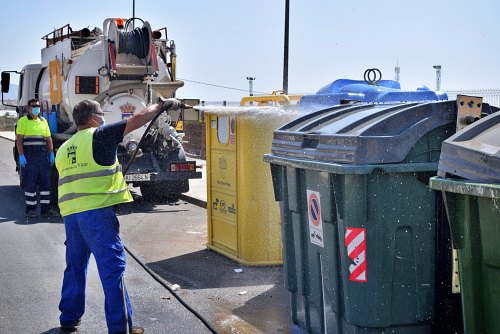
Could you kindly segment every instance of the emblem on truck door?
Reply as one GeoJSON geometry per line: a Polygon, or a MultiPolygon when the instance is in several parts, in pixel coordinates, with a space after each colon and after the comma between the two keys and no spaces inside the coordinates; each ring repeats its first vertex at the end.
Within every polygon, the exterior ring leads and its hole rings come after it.
{"type": "Polygon", "coordinates": [[[128,102],[119,107],[120,110],[122,114],[122,119],[125,117],[129,117],[133,115],[136,109],[136,107],[132,104],[128,102]]]}

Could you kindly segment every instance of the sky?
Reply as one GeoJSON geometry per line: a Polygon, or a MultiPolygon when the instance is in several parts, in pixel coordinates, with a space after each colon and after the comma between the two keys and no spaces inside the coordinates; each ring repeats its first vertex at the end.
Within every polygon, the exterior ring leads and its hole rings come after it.
{"type": "MultiPolygon", "coordinates": [[[[342,78],[362,80],[366,68],[379,68],[383,79],[394,79],[394,67],[399,64],[401,87],[406,90],[414,90],[421,84],[435,90],[435,65],[442,65],[441,90],[474,89],[500,89],[500,0],[423,0],[419,1],[387,0],[354,0],[346,1],[322,0],[290,0],[288,86],[290,94],[304,94],[313,93],[334,80],[342,78]]],[[[185,81],[185,85],[176,92],[178,98],[195,98],[207,101],[238,101],[248,94],[249,85],[247,77],[254,77],[254,94],[267,94],[283,88],[285,0],[135,0],[135,16],[150,22],[153,29],[167,27],[169,40],[174,40],[177,47],[177,77],[185,81]]],[[[40,51],[44,44],[41,37],[69,23],[74,30],[101,27],[106,17],[121,17],[128,18],[132,16],[133,0],[94,0],[78,1],[0,0],[0,70],[20,70],[26,64],[40,62],[40,51]]]]}

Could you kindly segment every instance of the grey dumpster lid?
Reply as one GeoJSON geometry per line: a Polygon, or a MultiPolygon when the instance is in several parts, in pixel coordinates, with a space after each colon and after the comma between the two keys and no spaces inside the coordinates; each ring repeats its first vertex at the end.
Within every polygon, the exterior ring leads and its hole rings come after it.
{"type": "Polygon", "coordinates": [[[500,112],[496,112],[466,127],[443,142],[438,169],[438,174],[444,177],[447,173],[474,181],[500,183],[500,112]]]}
{"type": "MultiPolygon", "coordinates": [[[[439,102],[428,102],[369,104],[340,105],[304,115],[274,131],[272,147],[272,153],[273,157],[295,158],[326,162],[358,164],[398,163],[403,162],[415,143],[433,129],[452,122],[456,119],[456,101],[441,101],[439,102]]],[[[435,157],[433,161],[437,162],[442,141],[453,133],[449,131],[444,138],[437,138],[433,144],[435,157]]]]}
{"type": "MultiPolygon", "coordinates": [[[[455,126],[457,111],[456,101],[435,101],[433,102],[387,103],[365,103],[346,105],[340,105],[303,115],[273,132],[272,152],[273,157],[294,158],[317,161],[347,164],[370,164],[416,162],[420,159],[428,159],[420,162],[438,162],[442,141],[453,134],[455,126]],[[430,134],[433,129],[438,130],[430,134]],[[450,125],[442,128],[438,128],[445,125],[450,125]]],[[[499,109],[482,103],[482,113],[489,114],[499,109]]]]}

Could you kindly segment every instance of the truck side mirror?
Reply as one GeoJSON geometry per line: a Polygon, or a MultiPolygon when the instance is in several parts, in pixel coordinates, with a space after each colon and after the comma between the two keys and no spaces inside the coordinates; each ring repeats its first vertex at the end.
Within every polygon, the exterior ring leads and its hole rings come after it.
{"type": "Polygon", "coordinates": [[[1,92],[3,93],[7,93],[9,92],[10,80],[10,73],[2,72],[1,75],[1,92]]]}

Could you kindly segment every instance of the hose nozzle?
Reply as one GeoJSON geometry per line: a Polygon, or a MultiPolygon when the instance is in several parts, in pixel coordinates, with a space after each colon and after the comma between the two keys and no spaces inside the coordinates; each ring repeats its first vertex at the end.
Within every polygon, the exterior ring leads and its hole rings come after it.
{"type": "Polygon", "coordinates": [[[159,101],[163,102],[162,112],[165,111],[170,110],[174,110],[192,108],[192,107],[179,100],[175,98],[167,98],[159,97],[159,101]]]}

